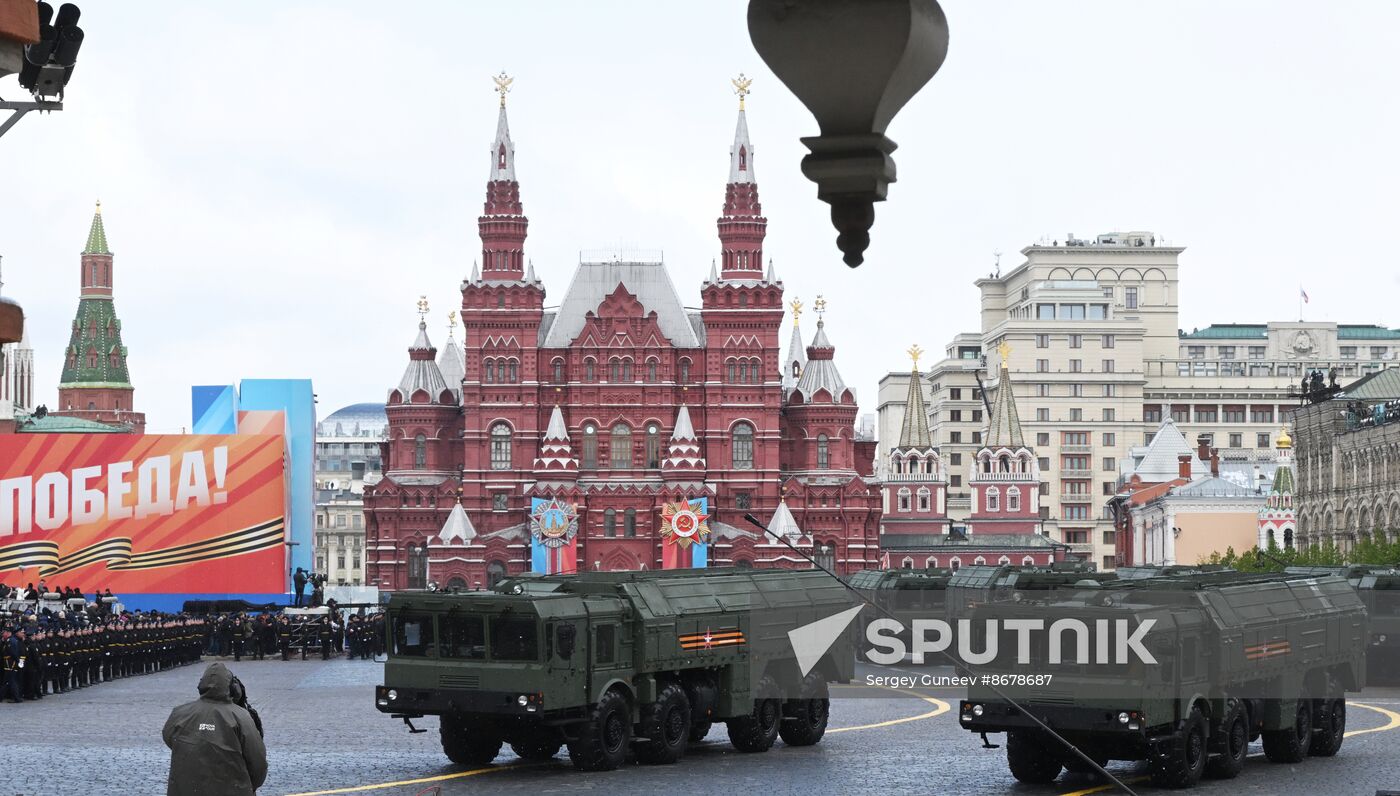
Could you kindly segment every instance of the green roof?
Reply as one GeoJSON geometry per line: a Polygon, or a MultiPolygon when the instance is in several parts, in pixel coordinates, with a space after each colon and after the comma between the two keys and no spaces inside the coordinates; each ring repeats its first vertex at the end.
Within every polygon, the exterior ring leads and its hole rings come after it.
{"type": "Polygon", "coordinates": [[[121,322],[116,316],[113,300],[105,298],[82,298],[72,327],[69,346],[65,349],[65,364],[59,381],[65,386],[110,386],[131,387],[127,363],[127,350],[121,340],[121,322]]]}
{"type": "Polygon", "coordinates": [[[1338,338],[1343,339],[1371,339],[1375,340],[1392,339],[1400,339],[1400,329],[1390,329],[1383,326],[1373,325],[1338,325],[1338,338]]]}
{"type": "Polygon", "coordinates": [[[41,418],[30,415],[16,417],[16,433],[130,433],[130,427],[106,424],[77,417],[49,414],[41,418]]]}
{"type": "Polygon", "coordinates": [[[1341,397],[1346,399],[1367,400],[1392,400],[1400,397],[1400,368],[1391,367],[1383,369],[1367,375],[1348,385],[1344,389],[1341,397]]]}
{"type": "Polygon", "coordinates": [[[99,201],[94,215],[86,245],[82,254],[101,254],[110,255],[101,213],[101,206],[99,201]]]}
{"type": "Polygon", "coordinates": [[[1198,329],[1188,333],[1183,332],[1179,335],[1181,339],[1257,339],[1262,340],[1267,338],[1267,326],[1263,324],[1214,324],[1203,329],[1198,329]]]}

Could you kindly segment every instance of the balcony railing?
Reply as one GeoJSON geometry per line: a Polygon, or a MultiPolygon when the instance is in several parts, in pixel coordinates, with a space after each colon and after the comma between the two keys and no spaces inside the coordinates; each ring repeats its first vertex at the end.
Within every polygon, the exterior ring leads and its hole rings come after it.
{"type": "Polygon", "coordinates": [[[1093,478],[1093,471],[1090,469],[1067,469],[1060,469],[1060,478],[1093,478]]]}
{"type": "Polygon", "coordinates": [[[1060,498],[1061,503],[1091,503],[1095,501],[1095,496],[1086,492],[1062,492],[1060,498]]]}
{"type": "Polygon", "coordinates": [[[1064,453],[1093,453],[1093,446],[1090,444],[1061,444],[1060,451],[1064,453]]]}

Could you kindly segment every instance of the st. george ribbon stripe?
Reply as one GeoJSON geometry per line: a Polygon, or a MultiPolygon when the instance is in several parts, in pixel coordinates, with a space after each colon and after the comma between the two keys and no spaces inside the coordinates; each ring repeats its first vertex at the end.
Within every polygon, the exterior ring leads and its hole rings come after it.
{"type": "Polygon", "coordinates": [[[0,548],[0,571],[38,566],[42,576],[60,574],[100,561],[107,561],[109,570],[129,570],[164,567],[232,556],[262,550],[281,543],[284,535],[284,518],[279,517],[241,530],[204,540],[136,554],[132,554],[132,540],[127,537],[115,537],[99,541],[65,556],[59,556],[57,543],[52,541],[32,541],[0,548]]]}

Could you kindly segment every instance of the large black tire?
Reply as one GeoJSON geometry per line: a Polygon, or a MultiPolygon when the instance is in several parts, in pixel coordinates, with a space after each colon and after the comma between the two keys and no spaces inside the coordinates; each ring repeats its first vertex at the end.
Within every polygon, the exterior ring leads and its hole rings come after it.
{"type": "Polygon", "coordinates": [[[485,765],[491,763],[499,753],[503,742],[501,738],[493,732],[484,732],[479,728],[475,728],[463,717],[451,714],[440,717],[440,734],[443,751],[452,762],[461,765],[485,765]]]}
{"type": "Polygon", "coordinates": [[[1061,774],[1062,766],[1057,757],[1049,753],[1034,735],[1026,732],[1009,731],[1006,746],[1008,767],[1013,776],[1019,781],[1031,784],[1047,784],[1052,782],[1061,774]]]}
{"type": "Polygon", "coordinates": [[[616,691],[606,691],[594,707],[588,720],[579,726],[577,735],[568,742],[569,757],[577,769],[587,771],[605,771],[617,769],[625,762],[629,750],[632,728],[629,705],[625,697],[616,691]]]}
{"type": "Polygon", "coordinates": [[[1246,760],[1249,742],[1248,714],[1242,703],[1237,700],[1230,700],[1227,705],[1226,712],[1219,726],[1219,736],[1211,739],[1212,753],[1206,765],[1205,775],[1217,779],[1233,779],[1241,773],[1246,760]]]}
{"type": "Polygon", "coordinates": [[[684,690],[679,684],[671,683],[660,688],[656,702],[645,707],[642,712],[641,732],[645,737],[635,744],[636,757],[640,762],[654,764],[668,764],[677,762],[684,754],[688,745],[691,728],[691,716],[690,705],[684,690]]]}
{"type": "Polygon", "coordinates": [[[729,719],[727,723],[728,735],[734,747],[740,751],[755,753],[768,751],[777,739],[782,717],[782,701],[778,696],[780,692],[776,683],[771,676],[765,676],[759,681],[755,694],[753,709],[749,714],[729,719]]]}
{"type": "Polygon", "coordinates": [[[563,744],[562,740],[556,732],[549,730],[542,729],[536,731],[533,735],[513,741],[509,744],[513,752],[522,759],[530,761],[540,761],[552,759],[556,756],[563,744]]]}
{"type": "Polygon", "coordinates": [[[1314,701],[1313,708],[1316,716],[1314,729],[1308,751],[1311,756],[1328,757],[1335,756],[1343,744],[1346,724],[1346,713],[1345,700],[1338,695],[1326,699],[1314,701]]]}
{"type": "Polygon", "coordinates": [[[1149,759],[1149,773],[1152,783],[1159,787],[1180,789],[1194,787],[1199,781],[1204,771],[1208,758],[1208,724],[1199,707],[1194,707],[1183,724],[1177,737],[1170,743],[1162,745],[1149,759]]]}
{"type": "Polygon", "coordinates": [[[1263,746],[1266,757],[1272,762],[1294,764],[1302,761],[1307,755],[1311,737],[1312,725],[1312,700],[1305,698],[1296,699],[1297,706],[1293,726],[1278,730],[1267,730],[1262,733],[1263,746]]]}
{"type": "Polygon", "coordinates": [[[712,728],[712,722],[703,722],[692,725],[688,737],[689,743],[694,744],[703,742],[710,732],[712,728]]]}
{"type": "Polygon", "coordinates": [[[817,744],[826,733],[830,712],[829,692],[824,674],[814,671],[803,680],[800,698],[785,701],[783,705],[783,717],[778,733],[786,745],[793,746],[808,746],[817,744]]]}

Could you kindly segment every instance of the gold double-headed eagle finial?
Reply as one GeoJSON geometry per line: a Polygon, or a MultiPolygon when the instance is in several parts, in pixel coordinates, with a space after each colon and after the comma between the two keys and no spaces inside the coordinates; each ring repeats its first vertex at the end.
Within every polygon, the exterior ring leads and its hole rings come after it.
{"type": "Polygon", "coordinates": [[[426,295],[420,295],[419,299],[417,302],[417,309],[421,321],[425,318],[429,310],[429,304],[426,295]]]}
{"type": "Polygon", "coordinates": [[[819,324],[822,320],[827,306],[827,303],[822,294],[819,294],[813,304],[813,310],[817,313],[819,324]]]}
{"type": "Polygon", "coordinates": [[[798,325],[803,306],[802,300],[795,298],[789,304],[792,311],[793,316],[794,326],[798,325]]]}
{"type": "Polygon", "coordinates": [[[736,78],[730,79],[734,87],[734,92],[739,98],[739,111],[745,110],[745,99],[747,95],[751,93],[750,87],[754,79],[747,78],[743,72],[736,78]]]}
{"type": "Polygon", "coordinates": [[[492,78],[495,84],[495,91],[500,95],[500,107],[504,108],[506,103],[506,95],[511,89],[514,78],[510,77],[503,70],[500,74],[492,78]]]}
{"type": "Polygon", "coordinates": [[[996,349],[1001,359],[1001,367],[1004,369],[1008,368],[1009,359],[1012,349],[1008,342],[1004,338],[996,349]]]}
{"type": "Polygon", "coordinates": [[[449,336],[457,325],[457,311],[453,310],[448,313],[449,329],[449,336]]]}
{"type": "Polygon", "coordinates": [[[913,369],[917,371],[919,359],[924,351],[919,345],[914,344],[906,351],[911,358],[913,365],[913,369]]]}

